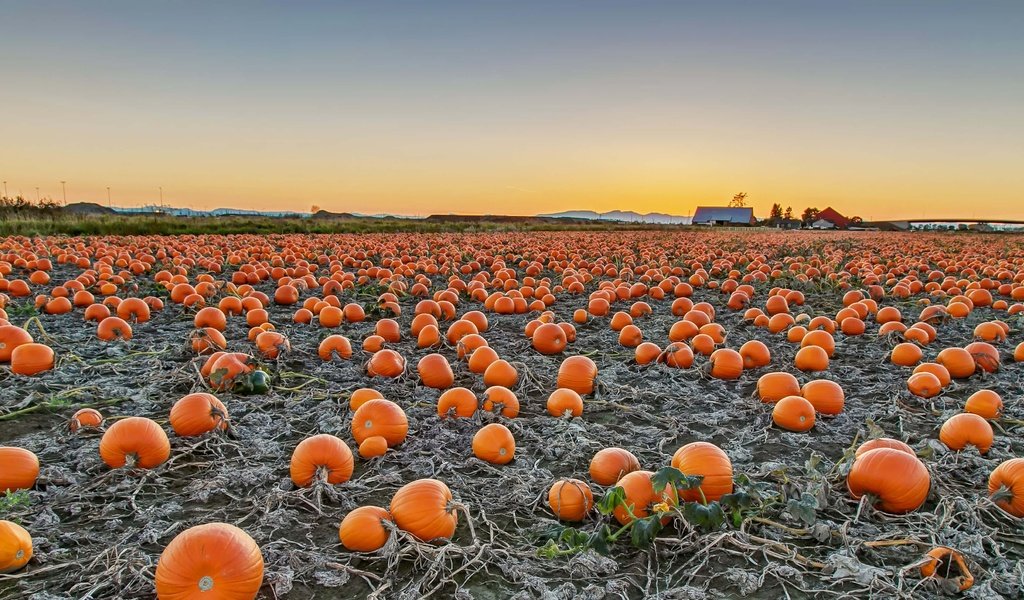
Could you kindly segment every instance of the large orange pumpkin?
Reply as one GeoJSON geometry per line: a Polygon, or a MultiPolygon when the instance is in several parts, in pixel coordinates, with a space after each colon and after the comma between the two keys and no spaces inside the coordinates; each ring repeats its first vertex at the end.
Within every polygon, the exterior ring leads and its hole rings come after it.
{"type": "Polygon", "coordinates": [[[373,552],[383,547],[388,540],[389,534],[385,524],[393,522],[391,515],[386,509],[374,506],[361,506],[348,513],[341,522],[339,528],[339,540],[346,549],[357,552],[373,552]]]}
{"type": "Polygon", "coordinates": [[[383,398],[379,399],[370,399],[357,408],[352,418],[351,430],[356,443],[361,445],[368,437],[380,436],[386,439],[389,447],[393,447],[404,442],[408,433],[408,422],[407,417],[403,410],[395,403],[383,398]]]}
{"type": "Polygon", "coordinates": [[[264,561],[259,548],[251,537],[239,528],[225,523],[208,523],[190,528],[177,535],[163,551],[156,566],[155,579],[156,595],[159,600],[175,600],[207,598],[215,598],[237,600],[250,600],[256,597],[263,581],[264,561]]]}
{"type": "Polygon", "coordinates": [[[406,484],[396,492],[390,504],[390,512],[399,528],[422,541],[451,538],[454,534],[458,521],[456,509],[452,504],[452,495],[447,485],[435,479],[421,479],[406,484]]]}
{"type": "Polygon", "coordinates": [[[701,475],[704,479],[698,488],[679,491],[682,501],[717,501],[724,495],[733,492],[733,472],[730,458],[717,446],[708,442],[698,441],[683,445],[673,454],[671,465],[686,475],[701,475]]]}
{"type": "Polygon", "coordinates": [[[119,468],[128,465],[142,468],[153,468],[168,460],[170,453],[170,442],[164,430],[154,421],[147,418],[133,416],[116,421],[104,432],[99,445],[99,452],[102,459],[110,468],[119,468]]]}
{"type": "Polygon", "coordinates": [[[1024,458],[1015,458],[1004,461],[993,470],[988,481],[988,491],[993,500],[1001,509],[1018,518],[1024,518],[1024,458]]]}
{"type": "Polygon", "coordinates": [[[926,467],[917,457],[899,449],[887,448],[877,448],[866,452],[856,458],[847,477],[847,486],[854,498],[859,499],[865,495],[873,495],[876,499],[878,508],[885,512],[899,514],[910,512],[920,507],[926,500],[930,486],[930,476],[926,467]]]}
{"type": "Polygon", "coordinates": [[[577,479],[571,479],[567,478],[556,481],[549,490],[548,499],[548,505],[557,518],[564,521],[581,522],[592,509],[594,504],[593,495],[586,483],[577,479]]]}
{"type": "Polygon", "coordinates": [[[33,548],[31,536],[21,525],[7,520],[0,520],[0,574],[12,573],[24,567],[33,556],[33,548]]]}
{"type": "Polygon", "coordinates": [[[178,400],[172,407],[169,417],[170,425],[177,435],[185,437],[201,435],[215,429],[228,430],[228,412],[226,407],[217,397],[207,393],[192,393],[178,400]]]}
{"type": "Polygon", "coordinates": [[[32,488],[35,484],[39,474],[39,460],[34,453],[24,448],[16,447],[0,446],[0,494],[19,490],[32,488]]]}
{"type": "Polygon", "coordinates": [[[618,447],[610,447],[599,450],[592,459],[588,469],[592,480],[599,485],[608,486],[614,485],[620,478],[626,474],[640,469],[640,464],[636,457],[629,451],[618,447]]]}
{"type": "Polygon", "coordinates": [[[323,481],[332,485],[343,483],[350,479],[354,468],[353,454],[345,442],[335,436],[327,434],[318,434],[301,441],[293,451],[290,464],[290,476],[294,484],[299,487],[307,487],[313,484],[317,477],[323,477],[323,481]]]}

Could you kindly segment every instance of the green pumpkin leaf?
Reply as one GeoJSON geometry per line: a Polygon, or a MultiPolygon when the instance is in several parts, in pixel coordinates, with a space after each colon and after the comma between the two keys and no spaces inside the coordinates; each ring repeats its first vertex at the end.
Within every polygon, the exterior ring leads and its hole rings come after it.
{"type": "Polygon", "coordinates": [[[799,499],[795,498],[789,499],[786,506],[788,512],[793,516],[809,526],[814,525],[816,518],[816,511],[818,507],[818,500],[812,495],[804,492],[799,499]]]}
{"type": "Polygon", "coordinates": [[[610,515],[618,507],[624,503],[626,497],[625,490],[617,486],[606,492],[604,496],[598,501],[597,508],[602,515],[610,515]]]}
{"type": "Polygon", "coordinates": [[[631,531],[631,540],[633,546],[640,547],[645,547],[651,545],[657,535],[662,529],[661,521],[662,515],[654,515],[634,521],[631,531]]]}
{"type": "Polygon", "coordinates": [[[684,504],[683,509],[683,517],[690,524],[703,530],[708,531],[719,529],[725,523],[725,514],[721,506],[718,502],[714,502],[704,505],[694,502],[689,502],[684,504]]]}

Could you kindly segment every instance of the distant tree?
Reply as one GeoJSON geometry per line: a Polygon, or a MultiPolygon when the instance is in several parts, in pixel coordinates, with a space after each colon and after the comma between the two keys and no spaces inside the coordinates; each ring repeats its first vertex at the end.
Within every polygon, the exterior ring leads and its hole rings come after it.
{"type": "Polygon", "coordinates": [[[814,223],[818,218],[819,213],[820,213],[819,209],[812,207],[808,207],[803,211],[801,219],[804,225],[810,225],[814,223]]]}
{"type": "Polygon", "coordinates": [[[729,207],[734,208],[741,208],[746,206],[746,201],[747,193],[741,193],[735,194],[728,204],[729,207]]]}
{"type": "Polygon", "coordinates": [[[321,208],[319,205],[311,205],[310,212],[314,214],[320,212],[321,208]]]}
{"type": "Polygon", "coordinates": [[[768,221],[770,224],[774,225],[778,223],[783,217],[783,211],[781,205],[777,203],[773,203],[768,221]]]}
{"type": "Polygon", "coordinates": [[[863,224],[863,219],[859,216],[853,216],[850,220],[850,224],[853,225],[858,226],[862,224],[863,224]]]}
{"type": "Polygon", "coordinates": [[[793,210],[791,206],[787,206],[784,213],[784,217],[787,221],[793,219],[793,210]]]}

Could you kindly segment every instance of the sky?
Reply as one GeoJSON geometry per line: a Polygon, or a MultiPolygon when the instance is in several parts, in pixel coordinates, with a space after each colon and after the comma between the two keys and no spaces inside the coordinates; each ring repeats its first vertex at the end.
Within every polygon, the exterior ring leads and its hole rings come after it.
{"type": "Polygon", "coordinates": [[[62,198],[64,180],[68,202],[92,201],[127,206],[164,202],[177,206],[296,210],[323,209],[374,214],[532,214],[571,210],[625,210],[690,215],[696,206],[721,204],[743,191],[759,217],[775,202],[795,208],[833,206],[842,213],[870,218],[1024,218],[1024,2],[885,1],[611,2],[602,0],[530,2],[71,2],[0,0],[0,175],[11,196],[62,198]]]}

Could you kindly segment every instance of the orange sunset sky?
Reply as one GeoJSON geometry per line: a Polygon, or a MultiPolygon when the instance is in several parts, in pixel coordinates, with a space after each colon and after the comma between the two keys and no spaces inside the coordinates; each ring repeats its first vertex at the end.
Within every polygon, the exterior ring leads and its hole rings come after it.
{"type": "Polygon", "coordinates": [[[275,6],[240,3],[23,2],[6,4],[0,41],[0,175],[12,195],[61,197],[64,179],[68,201],[106,202],[108,185],[115,205],[155,204],[161,185],[168,205],[305,211],[315,204],[329,210],[397,214],[464,213],[538,214],[573,209],[691,214],[698,204],[723,204],[736,192],[747,192],[757,215],[766,216],[773,201],[800,211],[809,204],[871,219],[906,217],[1024,218],[1024,3],[1016,2],[590,2],[284,3],[275,6]]]}

